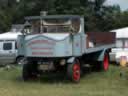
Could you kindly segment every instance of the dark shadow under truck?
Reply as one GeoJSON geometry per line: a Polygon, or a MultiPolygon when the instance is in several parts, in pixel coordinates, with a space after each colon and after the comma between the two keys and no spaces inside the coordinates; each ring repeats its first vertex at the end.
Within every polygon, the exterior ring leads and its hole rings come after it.
{"type": "Polygon", "coordinates": [[[92,65],[93,63],[98,68],[102,70],[107,71],[109,66],[109,52],[111,48],[115,46],[115,34],[111,32],[112,33],[106,32],[85,32],[84,27],[84,18],[80,16],[72,15],[49,15],[45,16],[38,16],[26,17],[26,23],[25,28],[22,35],[19,36],[18,41],[19,48],[18,49],[18,54],[21,55],[25,56],[26,60],[25,59],[25,63],[23,66],[23,71],[22,75],[24,80],[28,80],[39,75],[44,72],[56,72],[61,71],[65,72],[67,76],[70,80],[74,82],[78,82],[80,81],[81,73],[83,65],[88,63],[92,65]]]}

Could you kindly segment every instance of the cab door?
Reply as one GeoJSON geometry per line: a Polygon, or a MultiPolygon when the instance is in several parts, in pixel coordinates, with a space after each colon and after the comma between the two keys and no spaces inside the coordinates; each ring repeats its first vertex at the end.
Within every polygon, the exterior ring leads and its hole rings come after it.
{"type": "Polygon", "coordinates": [[[81,34],[75,34],[73,38],[73,55],[76,56],[81,56],[82,54],[82,39],[81,34]]]}

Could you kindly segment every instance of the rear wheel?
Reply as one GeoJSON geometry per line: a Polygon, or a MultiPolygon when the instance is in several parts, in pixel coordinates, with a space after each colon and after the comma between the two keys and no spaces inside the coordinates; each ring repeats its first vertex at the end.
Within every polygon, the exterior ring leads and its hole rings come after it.
{"type": "Polygon", "coordinates": [[[36,64],[24,64],[23,67],[22,76],[24,81],[27,81],[33,79],[37,79],[37,72],[38,74],[36,64]]]}
{"type": "Polygon", "coordinates": [[[98,67],[97,69],[100,71],[107,71],[109,68],[109,57],[108,53],[105,53],[104,56],[103,61],[97,62],[99,63],[95,65],[98,67]]]}
{"type": "Polygon", "coordinates": [[[80,69],[80,64],[78,60],[75,60],[72,64],[68,64],[67,67],[67,74],[69,79],[74,82],[77,83],[80,81],[80,72],[81,74],[80,69]]]}
{"type": "Polygon", "coordinates": [[[107,52],[106,54],[105,52],[104,57],[102,61],[96,61],[92,63],[94,63],[93,68],[95,71],[107,71],[109,68],[109,56],[107,52]]]}

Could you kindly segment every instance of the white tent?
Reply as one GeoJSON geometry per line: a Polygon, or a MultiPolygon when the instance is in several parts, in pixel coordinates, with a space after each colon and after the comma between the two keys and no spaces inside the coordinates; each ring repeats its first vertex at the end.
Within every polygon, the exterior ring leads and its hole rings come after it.
{"type": "Polygon", "coordinates": [[[19,34],[20,36],[21,34],[22,29],[23,31],[24,25],[23,24],[13,24],[9,32],[7,32],[0,34],[0,40],[16,40],[19,34]]]}
{"type": "Polygon", "coordinates": [[[128,62],[128,27],[123,28],[117,29],[110,31],[111,32],[116,32],[116,48],[112,48],[112,52],[110,54],[110,58],[111,60],[109,61],[115,61],[119,63],[122,56],[125,56],[127,59],[126,61],[128,62]]]}
{"type": "Polygon", "coordinates": [[[8,32],[0,34],[0,40],[16,40],[19,34],[20,35],[22,34],[19,32],[8,32]]]}
{"type": "Polygon", "coordinates": [[[116,32],[116,38],[128,38],[128,27],[123,28],[117,29],[110,31],[111,32],[116,32]]]}

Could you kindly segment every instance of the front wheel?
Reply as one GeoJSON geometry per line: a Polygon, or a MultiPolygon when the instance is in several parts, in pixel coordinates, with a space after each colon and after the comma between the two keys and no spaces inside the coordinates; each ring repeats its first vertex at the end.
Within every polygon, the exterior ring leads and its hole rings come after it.
{"type": "Polygon", "coordinates": [[[78,83],[80,80],[80,64],[78,60],[75,60],[72,64],[68,64],[67,67],[67,75],[70,80],[76,83],[78,83]]]}

